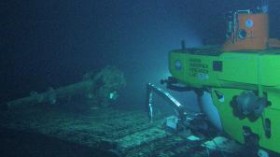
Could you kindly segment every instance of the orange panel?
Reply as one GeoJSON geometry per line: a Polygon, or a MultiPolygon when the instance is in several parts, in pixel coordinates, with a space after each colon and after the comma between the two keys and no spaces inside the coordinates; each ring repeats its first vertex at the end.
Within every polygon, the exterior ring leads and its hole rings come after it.
{"type": "Polygon", "coordinates": [[[254,14],[244,13],[242,14],[237,14],[237,24],[234,31],[224,44],[224,50],[228,51],[237,50],[263,50],[267,48],[269,30],[268,29],[268,15],[264,13],[254,14]]]}

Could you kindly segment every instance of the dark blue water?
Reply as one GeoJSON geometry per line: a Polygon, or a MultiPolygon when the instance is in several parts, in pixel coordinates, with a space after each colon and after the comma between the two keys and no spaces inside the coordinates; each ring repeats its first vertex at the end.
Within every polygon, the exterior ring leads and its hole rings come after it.
{"type": "MultiPolygon", "coordinates": [[[[79,81],[83,74],[89,71],[99,69],[109,64],[117,65],[125,72],[129,82],[129,89],[138,89],[137,96],[142,89],[143,84],[149,81],[157,81],[168,73],[167,66],[167,56],[169,50],[180,47],[181,40],[185,40],[188,47],[199,46],[203,44],[221,44],[224,39],[225,25],[224,14],[230,10],[254,8],[259,4],[259,0],[245,1],[236,1],[212,0],[205,2],[193,0],[180,0],[175,2],[171,0],[153,1],[146,0],[126,1],[128,0],[80,1],[70,0],[66,2],[53,0],[41,2],[33,0],[27,2],[12,0],[1,0],[0,5],[1,10],[0,51],[0,66],[1,102],[24,96],[31,91],[43,91],[50,86],[57,87],[79,81]]],[[[275,0],[271,0],[271,31],[274,36],[280,35],[278,27],[279,15],[277,9],[280,4],[275,0]]]]}
{"type": "MultiPolygon", "coordinates": [[[[124,72],[128,83],[121,96],[120,105],[134,105],[143,104],[145,97],[145,84],[150,81],[157,82],[161,79],[168,76],[167,61],[168,51],[180,47],[181,40],[185,40],[188,48],[208,44],[222,44],[225,38],[225,13],[232,10],[254,8],[259,4],[259,0],[236,0],[232,1],[218,0],[175,0],[114,0],[104,0],[100,1],[88,0],[79,1],[75,0],[60,1],[56,0],[40,1],[32,0],[28,1],[8,0],[1,0],[0,5],[0,82],[0,103],[28,95],[32,91],[44,91],[51,87],[59,87],[80,81],[85,73],[91,71],[96,71],[107,65],[116,65],[124,72]]],[[[88,156],[93,150],[40,135],[18,132],[12,130],[0,129],[0,151],[9,156],[16,156],[23,154],[22,156],[88,156]],[[63,145],[61,152],[54,148],[63,145]]],[[[270,0],[270,31],[272,37],[280,37],[280,12],[278,11],[280,4],[279,0],[270,0]]]]}

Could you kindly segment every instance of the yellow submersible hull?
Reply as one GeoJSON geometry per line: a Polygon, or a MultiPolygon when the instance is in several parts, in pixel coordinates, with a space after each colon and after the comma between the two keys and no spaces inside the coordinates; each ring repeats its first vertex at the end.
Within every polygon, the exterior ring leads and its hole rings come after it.
{"type": "Polygon", "coordinates": [[[280,109],[280,50],[241,51],[233,51],[229,52],[216,48],[211,48],[210,47],[195,49],[184,49],[172,51],[169,56],[169,69],[173,77],[185,85],[197,89],[201,89],[210,92],[214,105],[218,111],[222,127],[227,134],[241,143],[246,143],[250,142],[272,151],[280,153],[280,127],[279,123],[280,109]]]}

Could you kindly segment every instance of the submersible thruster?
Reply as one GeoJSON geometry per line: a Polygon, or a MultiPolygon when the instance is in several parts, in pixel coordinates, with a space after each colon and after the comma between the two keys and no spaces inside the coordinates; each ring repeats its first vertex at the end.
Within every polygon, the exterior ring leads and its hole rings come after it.
{"type": "Polygon", "coordinates": [[[256,9],[252,10],[239,10],[232,12],[228,15],[227,21],[228,27],[226,35],[227,38],[223,46],[219,47],[208,46],[197,48],[186,48],[182,45],[182,49],[171,51],[169,55],[169,68],[172,78],[167,84],[172,85],[174,82],[182,84],[188,88],[196,91],[200,100],[199,103],[215,126],[223,131],[238,142],[263,148],[280,154],[280,126],[279,122],[280,110],[280,40],[269,38],[268,5],[267,1],[262,1],[262,5],[256,9]],[[209,110],[206,102],[202,100],[211,101],[213,108],[209,110]]]}

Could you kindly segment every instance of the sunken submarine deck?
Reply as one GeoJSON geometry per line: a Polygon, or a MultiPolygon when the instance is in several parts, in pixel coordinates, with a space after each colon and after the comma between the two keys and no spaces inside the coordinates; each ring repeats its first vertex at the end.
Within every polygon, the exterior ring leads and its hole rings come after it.
{"type": "MultiPolygon", "coordinates": [[[[171,157],[184,156],[187,154],[191,157],[209,156],[207,149],[201,147],[201,143],[193,142],[195,143],[190,142],[180,135],[176,134],[172,134],[164,129],[162,125],[166,115],[158,116],[154,123],[150,123],[146,112],[139,110],[125,110],[109,108],[103,108],[92,110],[86,112],[70,111],[64,110],[60,108],[44,107],[35,107],[31,108],[1,112],[0,116],[0,127],[15,130],[39,134],[49,137],[87,147],[93,150],[99,150],[111,156],[126,157],[171,157]]],[[[93,151],[92,156],[100,156],[100,153],[98,154],[93,151]]]]}

